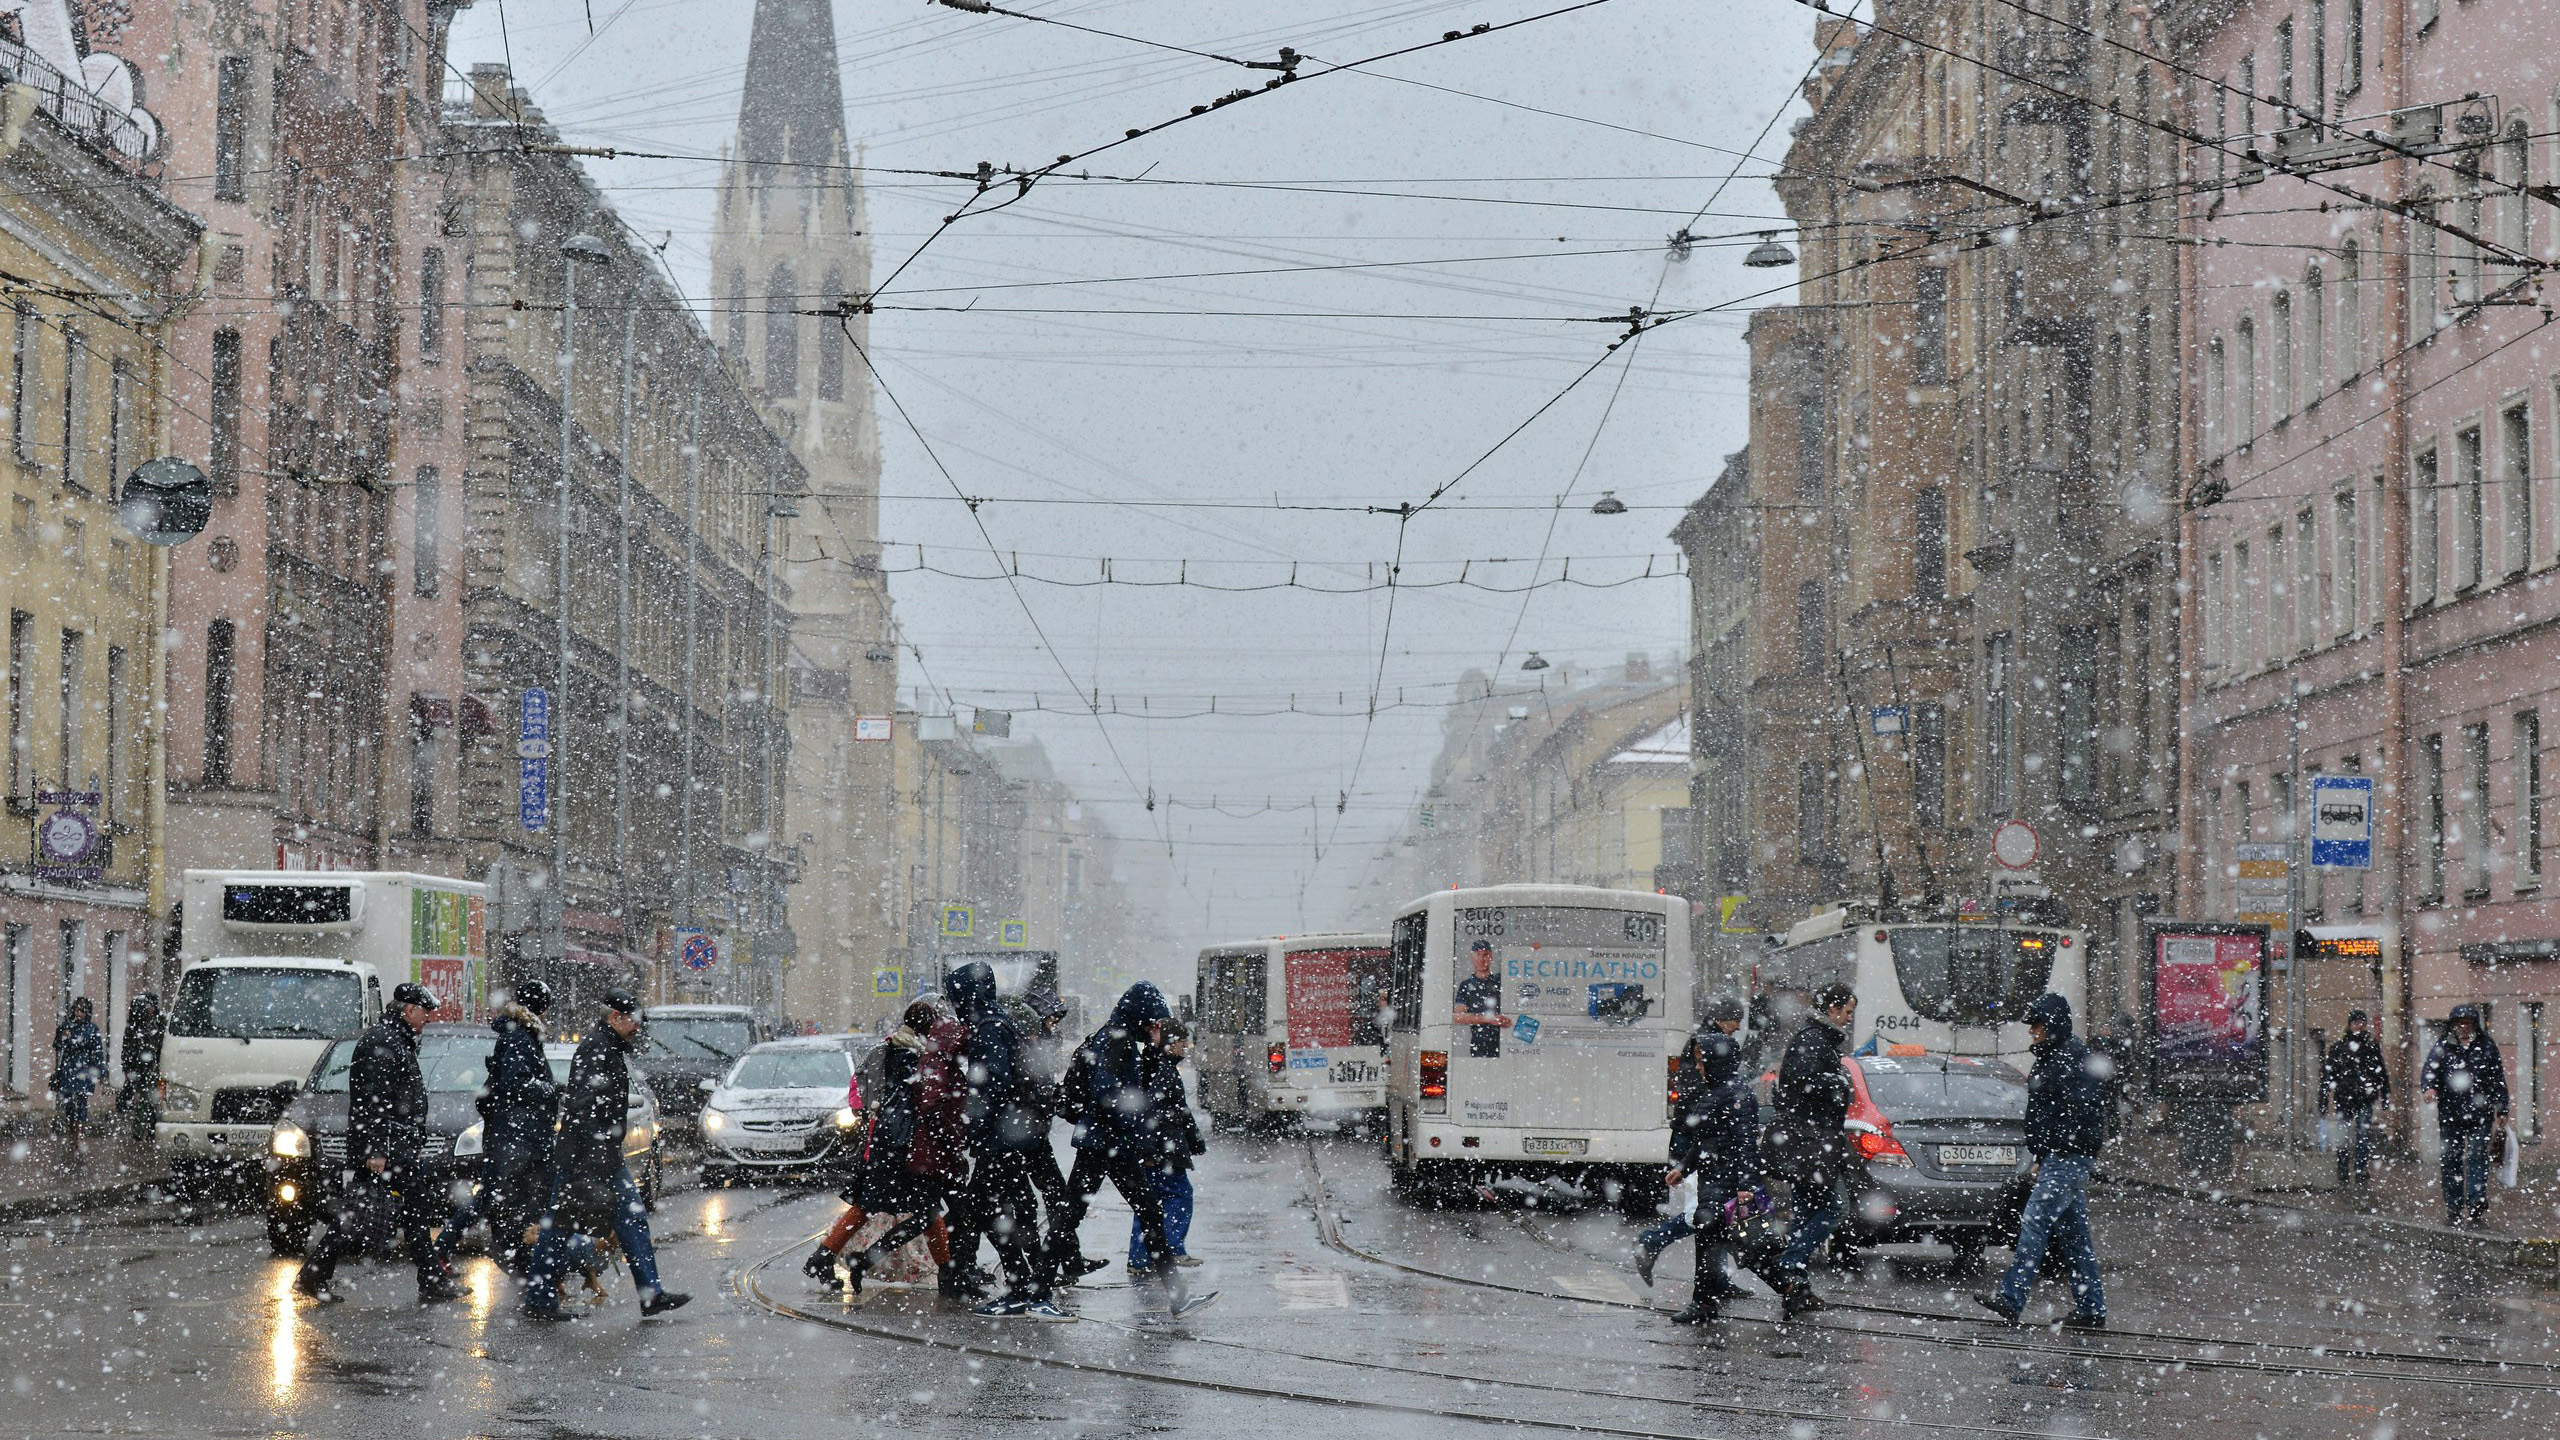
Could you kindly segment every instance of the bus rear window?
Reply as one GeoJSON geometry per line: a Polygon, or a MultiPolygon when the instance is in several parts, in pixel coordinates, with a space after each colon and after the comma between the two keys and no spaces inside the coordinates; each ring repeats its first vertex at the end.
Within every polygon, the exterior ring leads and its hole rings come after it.
{"type": "Polygon", "coordinates": [[[1894,928],[1890,933],[1892,955],[1905,1002],[1922,1018],[1968,1026],[1989,1026],[2016,1020],[2048,983],[2058,947],[2057,934],[1958,926],[1894,928]]]}
{"type": "Polygon", "coordinates": [[[1293,1048],[1323,1048],[1353,1045],[1373,1046],[1385,1043],[1379,1017],[1384,1004],[1388,951],[1374,948],[1341,949],[1329,948],[1285,953],[1288,1043],[1293,1048]]]}

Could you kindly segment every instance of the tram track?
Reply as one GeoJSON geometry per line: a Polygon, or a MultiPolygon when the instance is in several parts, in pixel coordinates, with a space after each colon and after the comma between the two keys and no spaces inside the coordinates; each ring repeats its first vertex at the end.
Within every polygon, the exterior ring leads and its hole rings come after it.
{"type": "MultiPolygon", "coordinates": [[[[1834,1301],[1825,1313],[1851,1312],[1955,1327],[1975,1333],[1946,1333],[1876,1325],[1812,1321],[1785,1322],[1727,1313],[1725,1321],[1983,1351],[1997,1351],[2173,1370],[2207,1370],[2392,1384],[2415,1382],[2560,1396],[2560,1366],[2549,1362],[2335,1347],[2145,1331],[2108,1331],[2108,1336],[2205,1350],[2286,1351],[2302,1354],[2299,1360],[2213,1354],[2173,1354],[2100,1343],[2037,1339],[2034,1333],[1996,1330],[1980,1319],[1920,1309],[1834,1301]],[[2331,1356],[2375,1362],[2395,1368],[2371,1368],[2327,1362],[2331,1356]],[[2512,1378],[2507,1370],[2555,1375],[2552,1381],[2512,1378]]],[[[1362,1249],[1344,1237],[1340,1216],[1316,1146],[1306,1146],[1321,1238],[1329,1248],[1382,1267],[1454,1285],[1582,1305],[1661,1314],[1660,1306],[1501,1282],[1420,1265],[1362,1249]]],[[[1509,1217],[1526,1239],[1580,1260],[1615,1266],[1622,1257],[1602,1256],[1540,1236],[1523,1221],[1509,1217]]]]}

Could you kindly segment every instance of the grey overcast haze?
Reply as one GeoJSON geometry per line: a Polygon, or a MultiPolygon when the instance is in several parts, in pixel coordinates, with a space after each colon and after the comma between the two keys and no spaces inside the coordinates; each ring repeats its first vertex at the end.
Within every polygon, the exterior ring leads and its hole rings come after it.
{"type": "MultiPolygon", "coordinates": [[[[1089,172],[1148,183],[1053,178],[1004,211],[955,224],[887,287],[880,304],[976,308],[879,313],[870,333],[889,396],[880,396],[886,565],[993,575],[997,567],[953,491],[999,498],[978,512],[1008,565],[1064,581],[1189,579],[1194,587],[1021,585],[1054,659],[1003,582],[898,574],[903,698],[926,711],[1006,709],[1124,840],[1131,876],[1173,842],[1164,916],[1164,969],[1206,937],[1379,923],[1398,901],[1362,882],[1417,800],[1460,675],[1499,667],[1505,687],[1535,684],[1518,666],[1534,649],[1565,673],[1679,655],[1687,587],[1675,579],[1497,594],[1530,578],[1603,581],[1677,570],[1667,531],[1744,439],[1745,300],[1794,274],[1741,266],[1754,230],[1781,224],[1769,183],[1811,55],[1808,12],[1784,0],[1732,3],[1713,26],[1672,0],[1610,3],[1336,75],[1332,65],[1557,8],[1530,0],[1359,7],[1125,0],[1039,6],[1039,13],[1131,39],[905,2],[835,7],[850,134],[863,151],[876,277],[888,276],[976,186],[903,172],[1039,166],[1270,77],[1139,41],[1260,61],[1297,48],[1305,79],[1095,157],[1089,172]],[[1454,478],[1595,361],[1660,287],[1659,311],[1731,305],[1666,327],[1605,364],[1404,530],[1404,581],[1472,583],[1399,593],[1380,666],[1386,594],[1312,595],[1382,581],[1399,541],[1397,518],[1343,511],[1003,503],[1007,499],[1399,505],[1454,478]],[[1285,709],[1293,697],[1310,715],[1149,720],[1125,713],[1285,709]],[[1396,268],[1131,280],[1135,277],[1383,262],[1396,268]],[[1702,240],[1681,264],[1664,241],[1686,225],[1702,240]],[[1300,588],[1226,595],[1197,586],[1286,583],[1300,588]],[[897,412],[900,404],[951,474],[948,482],[897,412]],[[1620,516],[1589,513],[1605,490],[1631,507],[1620,516]]],[[[453,64],[506,62],[570,144],[717,158],[734,130],[751,6],[646,0],[578,5],[478,4],[457,20],[453,64]]],[[[585,163],[634,232],[656,244],[688,293],[705,297],[717,159],[592,158],[585,163]]]]}

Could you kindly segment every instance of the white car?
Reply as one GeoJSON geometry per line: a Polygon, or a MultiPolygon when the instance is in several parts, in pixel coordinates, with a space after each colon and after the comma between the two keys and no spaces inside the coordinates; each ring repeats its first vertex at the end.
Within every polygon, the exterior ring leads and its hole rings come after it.
{"type": "Polygon", "coordinates": [[[845,1036],[818,1036],[766,1042],[753,1047],[710,1087],[700,1119],[702,1180],[706,1187],[732,1183],[747,1176],[793,1174],[831,1178],[849,1175],[860,1159],[863,1117],[847,1103],[857,1057],[845,1036]]]}

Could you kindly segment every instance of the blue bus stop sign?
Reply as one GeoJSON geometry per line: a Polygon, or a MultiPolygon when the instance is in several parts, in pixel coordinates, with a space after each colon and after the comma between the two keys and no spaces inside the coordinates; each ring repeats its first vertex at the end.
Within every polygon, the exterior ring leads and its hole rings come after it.
{"type": "Polygon", "coordinates": [[[2366,870],[2372,868],[2372,813],[2374,782],[2369,776],[2323,774],[2312,777],[2311,864],[2320,869],[2366,870]]]}

